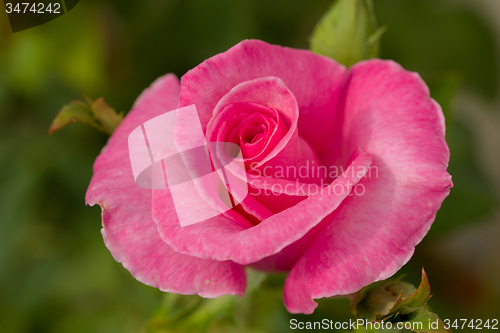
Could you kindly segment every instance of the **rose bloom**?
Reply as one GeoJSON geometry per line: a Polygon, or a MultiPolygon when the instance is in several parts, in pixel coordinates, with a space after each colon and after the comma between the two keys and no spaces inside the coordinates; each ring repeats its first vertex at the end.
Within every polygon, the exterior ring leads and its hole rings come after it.
{"type": "Polygon", "coordinates": [[[406,71],[395,62],[376,59],[361,62],[348,69],[329,58],[307,51],[272,45],[256,40],[245,40],[230,49],[207,60],[185,74],[179,82],[172,73],[159,78],[139,96],[132,109],[114,133],[95,162],[93,176],[86,195],[87,205],[99,204],[102,208],[103,238],[114,259],[122,264],[137,280],[166,292],[198,295],[209,298],[227,294],[243,295],[246,287],[245,266],[271,272],[288,271],[284,287],[284,304],[290,313],[312,313],[317,304],[313,299],[350,294],[371,283],[390,277],[407,262],[435,219],[436,213],[452,185],[447,169],[450,154],[444,138],[445,124],[441,108],[429,95],[429,90],[418,74],[406,71]],[[137,126],[168,111],[192,104],[196,105],[206,142],[233,142],[240,146],[248,173],[249,195],[233,209],[199,223],[181,228],[169,189],[150,190],[141,188],[135,183],[128,151],[128,136],[137,126]],[[302,167],[321,170],[314,175],[283,174],[283,170],[302,167]],[[300,194],[303,184],[317,185],[315,193],[300,194]],[[344,172],[337,176],[331,174],[332,167],[344,172]]]}

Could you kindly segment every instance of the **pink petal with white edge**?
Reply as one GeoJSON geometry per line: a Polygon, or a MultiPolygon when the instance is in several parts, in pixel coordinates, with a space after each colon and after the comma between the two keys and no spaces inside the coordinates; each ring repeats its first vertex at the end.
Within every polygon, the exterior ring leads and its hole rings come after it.
{"type": "Polygon", "coordinates": [[[415,245],[419,243],[428,231],[442,202],[452,186],[451,177],[446,170],[449,159],[449,151],[444,138],[444,117],[438,104],[430,98],[428,88],[417,74],[408,72],[392,61],[371,60],[357,64],[350,69],[345,91],[343,130],[339,139],[345,146],[345,159],[351,150],[358,146],[373,156],[372,170],[378,169],[378,178],[375,174],[369,175],[360,182],[366,189],[364,196],[353,196],[346,199],[338,209],[291,271],[285,282],[284,299],[287,309],[293,313],[312,313],[317,304],[311,299],[352,293],[373,282],[390,277],[406,263],[414,252],[415,245]]]}
{"type": "Polygon", "coordinates": [[[90,205],[98,204],[102,207],[103,235],[105,243],[115,259],[123,265],[139,281],[164,291],[182,294],[197,294],[204,297],[215,297],[225,294],[243,295],[246,284],[245,274],[243,267],[230,261],[223,262],[201,259],[178,253],[161,240],[152,218],[151,203],[151,190],[142,189],[135,184],[128,153],[128,136],[137,126],[154,117],[177,108],[179,85],[177,78],[170,74],[158,79],[140,95],[131,111],[116,130],[94,164],[94,174],[86,195],[86,202],[90,205]]]}

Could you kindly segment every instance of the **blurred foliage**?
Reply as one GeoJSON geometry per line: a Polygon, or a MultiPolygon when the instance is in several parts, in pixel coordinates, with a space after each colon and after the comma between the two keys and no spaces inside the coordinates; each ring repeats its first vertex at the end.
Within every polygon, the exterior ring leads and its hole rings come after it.
{"type": "MultiPolygon", "coordinates": [[[[92,174],[92,163],[107,140],[105,135],[79,124],[48,137],[47,130],[61,106],[84,95],[92,97],[105,96],[107,102],[118,110],[129,110],[134,100],[155,78],[168,72],[181,75],[207,58],[225,50],[245,38],[255,38],[290,47],[307,48],[312,31],[317,21],[331,5],[331,0],[265,0],[217,1],[195,0],[108,1],[82,0],[73,10],[57,19],[38,27],[12,34],[5,14],[0,12],[0,332],[138,332],[162,310],[162,293],[138,282],[119,264],[115,262],[104,245],[100,233],[99,209],[84,206],[84,195],[92,174]]],[[[451,152],[450,170],[455,185],[445,202],[425,242],[434,241],[465,225],[472,226],[497,208],[498,197],[478,165],[473,134],[468,126],[455,118],[450,100],[459,89],[466,88],[492,100],[498,97],[498,49],[489,26],[475,11],[444,0],[375,0],[375,11],[379,24],[388,28],[381,40],[381,57],[396,60],[407,69],[419,72],[430,87],[432,96],[439,101],[447,115],[447,137],[451,152]]],[[[255,297],[269,297],[267,307],[241,303],[240,312],[250,311],[257,322],[244,323],[245,318],[233,319],[256,331],[261,331],[257,324],[273,332],[288,332],[288,319],[293,318],[303,321],[327,318],[341,321],[351,318],[348,299],[321,299],[313,316],[287,314],[281,300],[282,275],[270,275],[262,284],[262,291],[253,291],[255,297]]],[[[429,303],[443,318],[479,318],[500,312],[499,304],[485,303],[459,307],[461,295],[440,297],[440,289],[433,288],[435,295],[429,303]]],[[[418,281],[421,266],[435,259],[428,269],[431,285],[434,278],[445,293],[447,272],[444,263],[426,254],[424,245],[403,269],[410,281],[418,281]]],[[[467,267],[454,267],[453,276],[466,276],[467,267]]],[[[229,330],[222,321],[218,331],[229,330]]]]}
{"type": "Polygon", "coordinates": [[[196,296],[182,296],[170,294],[164,294],[162,303],[148,324],[145,333],[183,333],[188,332],[231,333],[235,332],[248,333],[283,333],[290,332],[289,324],[292,319],[299,321],[321,321],[324,317],[336,321],[348,321],[352,316],[349,310],[349,299],[343,298],[318,300],[320,305],[312,315],[292,314],[288,313],[283,304],[282,297],[282,289],[286,274],[276,274],[268,275],[247,269],[248,284],[245,296],[241,298],[234,296],[226,296],[216,299],[206,299],[196,296]],[[212,315],[207,318],[206,313],[210,313],[212,315]]]}
{"type": "Polygon", "coordinates": [[[469,9],[455,5],[451,2],[430,0],[409,0],[405,1],[385,0],[377,0],[375,10],[378,21],[382,25],[386,25],[388,29],[381,41],[382,57],[395,60],[403,65],[406,69],[418,72],[431,87],[443,81],[447,75],[458,72],[463,78],[464,84],[486,97],[495,98],[498,93],[498,56],[493,33],[477,13],[469,9]]]}
{"type": "Polygon", "coordinates": [[[446,138],[449,145],[451,154],[450,159],[450,164],[448,171],[453,177],[454,186],[449,196],[443,203],[441,208],[438,212],[437,218],[439,223],[434,224],[431,236],[438,236],[460,226],[473,222],[477,219],[483,217],[488,216],[498,204],[498,196],[494,191],[489,181],[479,168],[475,151],[472,133],[465,124],[458,120],[453,120],[449,128],[446,138]]]}

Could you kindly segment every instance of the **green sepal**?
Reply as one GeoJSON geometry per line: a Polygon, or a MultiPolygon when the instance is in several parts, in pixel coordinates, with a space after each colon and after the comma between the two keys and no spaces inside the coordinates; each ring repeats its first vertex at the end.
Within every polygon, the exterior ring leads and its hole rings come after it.
{"type": "Polygon", "coordinates": [[[331,7],[318,22],[314,29],[311,39],[310,48],[313,52],[333,58],[338,62],[346,66],[350,66],[355,63],[362,60],[377,57],[379,52],[379,41],[386,28],[378,28],[374,13],[372,0],[336,0],[331,7]]]}

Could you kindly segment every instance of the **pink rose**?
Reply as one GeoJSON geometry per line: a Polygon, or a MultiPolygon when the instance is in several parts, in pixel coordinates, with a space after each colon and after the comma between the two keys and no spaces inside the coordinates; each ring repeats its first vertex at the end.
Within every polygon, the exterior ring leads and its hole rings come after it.
{"type": "Polygon", "coordinates": [[[375,59],[361,62],[348,69],[332,60],[309,51],[286,48],[255,40],[247,40],[207,60],[184,75],[180,83],[172,73],[161,77],[143,92],[95,162],[94,174],[86,195],[88,205],[100,204],[102,212],[104,242],[113,255],[139,281],[167,292],[214,297],[225,294],[243,295],[246,283],[244,265],[267,271],[289,271],[284,288],[284,303],[291,313],[312,313],[317,304],[312,299],[353,293],[372,282],[390,277],[410,259],[415,247],[428,231],[442,202],[453,184],[447,170],[449,152],[444,136],[445,129],[443,114],[438,104],[430,98],[427,86],[417,74],[406,71],[394,62],[375,59]],[[192,104],[196,105],[207,142],[224,141],[238,143],[248,170],[250,195],[236,208],[208,220],[184,227],[180,227],[169,190],[146,190],[135,185],[130,163],[127,140],[132,130],[146,121],[168,111],[192,104]],[[299,170],[308,171],[292,175],[286,170],[299,170]]]}

